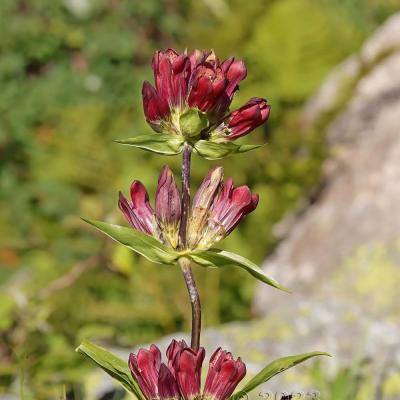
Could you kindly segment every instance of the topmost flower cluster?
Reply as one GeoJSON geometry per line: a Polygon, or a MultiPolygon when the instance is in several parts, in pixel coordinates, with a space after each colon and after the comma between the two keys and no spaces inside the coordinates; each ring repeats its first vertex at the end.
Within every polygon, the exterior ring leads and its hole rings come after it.
{"type": "Polygon", "coordinates": [[[236,60],[232,57],[220,62],[213,51],[206,51],[195,50],[190,55],[186,52],[179,54],[171,49],[164,51],[156,51],[152,63],[155,80],[155,89],[148,81],[144,81],[142,93],[145,117],[149,124],[158,132],[174,133],[188,138],[217,139],[230,140],[245,135],[267,120],[270,111],[270,107],[265,99],[253,98],[243,106],[229,114],[228,110],[239,84],[247,76],[247,70],[242,60],[236,60]]]}

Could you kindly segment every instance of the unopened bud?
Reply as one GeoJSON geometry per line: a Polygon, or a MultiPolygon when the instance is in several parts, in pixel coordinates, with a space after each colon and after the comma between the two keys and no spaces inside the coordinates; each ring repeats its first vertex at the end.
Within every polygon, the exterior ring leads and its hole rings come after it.
{"type": "Polygon", "coordinates": [[[258,194],[252,194],[250,190],[247,186],[243,186],[235,188],[231,177],[223,185],[223,187],[213,204],[209,216],[207,225],[198,244],[198,247],[204,249],[211,247],[216,242],[228,236],[243,218],[257,207],[258,201],[258,194]]]}
{"type": "Polygon", "coordinates": [[[216,167],[210,171],[204,179],[193,200],[192,209],[188,225],[188,243],[190,248],[195,248],[202,237],[203,230],[207,223],[209,216],[211,207],[220,190],[223,177],[223,171],[222,167],[216,167]]]}
{"type": "Polygon", "coordinates": [[[230,132],[228,136],[228,140],[234,140],[247,134],[265,122],[269,116],[271,107],[268,105],[266,100],[261,98],[252,98],[244,105],[237,110],[233,111],[227,125],[230,132]]]}
{"type": "Polygon", "coordinates": [[[155,199],[155,211],[158,222],[165,238],[166,238],[173,248],[176,248],[178,245],[179,229],[181,213],[181,197],[172,172],[167,165],[161,171],[159,176],[157,189],[155,199]]]}
{"type": "Polygon", "coordinates": [[[160,238],[160,234],[153,210],[149,202],[149,196],[143,184],[138,181],[134,181],[131,186],[130,195],[131,193],[131,202],[128,201],[120,191],[118,206],[133,228],[146,234],[151,235],[157,238],[160,238]]]}

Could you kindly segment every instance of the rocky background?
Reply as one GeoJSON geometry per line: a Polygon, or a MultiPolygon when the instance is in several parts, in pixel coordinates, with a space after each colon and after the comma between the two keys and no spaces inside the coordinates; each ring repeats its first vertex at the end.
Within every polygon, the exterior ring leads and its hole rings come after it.
{"type": "MultiPolygon", "coordinates": [[[[400,162],[400,14],[389,19],[364,45],[360,52],[339,65],[328,77],[317,94],[308,103],[304,113],[305,125],[314,126],[329,121],[325,129],[331,155],[325,162],[323,175],[318,193],[299,209],[298,214],[287,218],[276,230],[283,239],[275,252],[263,265],[264,270],[293,289],[293,295],[287,296],[259,287],[254,303],[254,311],[265,318],[266,328],[271,319],[277,318],[283,326],[291,326],[291,333],[285,338],[276,338],[279,343],[273,344],[269,352],[277,355],[276,350],[287,352],[315,348],[327,349],[335,358],[324,363],[328,369],[339,363],[350,363],[359,358],[370,358],[374,360],[374,370],[378,385],[385,385],[381,380],[400,368],[400,300],[398,293],[400,286],[400,162]]],[[[400,398],[399,392],[392,398],[400,398]]]]}

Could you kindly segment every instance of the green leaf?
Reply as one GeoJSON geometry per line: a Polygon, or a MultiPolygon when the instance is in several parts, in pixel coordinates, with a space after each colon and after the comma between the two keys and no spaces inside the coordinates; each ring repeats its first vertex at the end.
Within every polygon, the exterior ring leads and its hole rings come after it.
{"type": "Polygon", "coordinates": [[[104,222],[91,220],[83,218],[82,219],[86,222],[95,227],[116,241],[124,245],[134,251],[140,254],[152,262],[162,264],[174,264],[179,257],[178,253],[174,252],[173,250],[166,247],[153,237],[145,234],[134,229],[117,225],[109,224],[104,222]]]}
{"type": "Polygon", "coordinates": [[[221,267],[227,265],[233,265],[244,269],[259,280],[278,289],[289,292],[290,291],[278,283],[278,282],[264,274],[263,270],[249,260],[239,255],[229,252],[217,249],[211,249],[204,251],[196,251],[188,255],[195,262],[202,266],[209,267],[221,267]]]}
{"type": "Polygon", "coordinates": [[[238,400],[248,395],[247,394],[261,384],[266,382],[278,374],[288,369],[313,357],[318,356],[330,356],[329,353],[316,351],[316,352],[305,353],[293,356],[289,356],[275,360],[269,364],[254,377],[238,392],[233,395],[229,400],[238,400]]]}
{"type": "Polygon", "coordinates": [[[246,152],[260,147],[263,145],[238,145],[232,142],[220,142],[220,143],[204,140],[199,140],[194,144],[194,148],[198,155],[206,159],[210,160],[214,160],[218,159],[223,158],[232,154],[236,154],[246,152]]]}
{"type": "Polygon", "coordinates": [[[88,341],[83,341],[75,351],[84,355],[93,361],[107,373],[121,384],[128,392],[132,393],[140,400],[146,400],[137,384],[133,379],[129,369],[127,361],[125,361],[116,356],[105,349],[88,341]]]}
{"type": "Polygon", "coordinates": [[[181,153],[184,143],[183,139],[175,135],[163,134],[155,134],[151,134],[143,135],[131,138],[119,140],[115,140],[115,142],[125,145],[139,148],[150,151],[155,153],[167,155],[175,155],[181,153]]]}
{"type": "Polygon", "coordinates": [[[264,146],[266,144],[261,144],[263,145],[239,145],[238,149],[236,151],[237,154],[244,153],[252,150],[257,149],[264,146]]]}

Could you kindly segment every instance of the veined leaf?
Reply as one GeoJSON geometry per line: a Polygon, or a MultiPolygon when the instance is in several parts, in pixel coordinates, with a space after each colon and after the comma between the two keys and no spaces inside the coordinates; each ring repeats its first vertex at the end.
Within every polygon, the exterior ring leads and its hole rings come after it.
{"type": "Polygon", "coordinates": [[[119,140],[115,140],[115,142],[125,145],[139,148],[150,151],[155,153],[167,155],[174,155],[178,154],[182,151],[184,144],[184,140],[175,135],[161,134],[155,134],[151,134],[143,135],[131,138],[119,140]]]}
{"type": "Polygon", "coordinates": [[[128,362],[121,359],[103,348],[88,341],[83,341],[76,351],[77,352],[84,355],[93,361],[112,377],[118,381],[127,391],[135,395],[138,400],[146,400],[137,384],[132,377],[128,366],[128,362]]]}
{"type": "Polygon", "coordinates": [[[243,387],[240,391],[236,393],[231,396],[230,400],[238,400],[246,396],[251,391],[261,384],[266,382],[278,374],[288,369],[313,357],[318,356],[330,356],[328,353],[315,351],[315,352],[305,353],[293,356],[284,357],[273,361],[269,364],[262,370],[243,387]]]}
{"type": "Polygon", "coordinates": [[[95,227],[116,241],[126,246],[132,250],[140,254],[149,260],[155,263],[166,264],[174,264],[177,259],[178,259],[179,255],[171,249],[167,248],[156,239],[143,233],[131,228],[105,223],[105,222],[90,220],[83,218],[82,219],[86,222],[95,227]]]}
{"type": "Polygon", "coordinates": [[[188,255],[195,262],[206,267],[220,267],[228,265],[236,266],[242,268],[259,280],[278,289],[289,292],[290,291],[274,280],[266,275],[261,268],[249,260],[239,255],[229,252],[217,249],[211,249],[204,251],[196,251],[188,255]]]}
{"type": "Polygon", "coordinates": [[[247,144],[249,145],[244,144],[246,145],[239,145],[238,149],[237,149],[236,153],[244,153],[252,150],[257,149],[264,146],[266,144],[258,145],[253,145],[247,144]]]}
{"type": "Polygon", "coordinates": [[[263,145],[239,145],[232,142],[224,142],[218,143],[206,140],[199,140],[194,144],[194,148],[197,153],[202,157],[209,160],[214,160],[223,158],[232,154],[243,153],[260,147],[263,145]]]}

